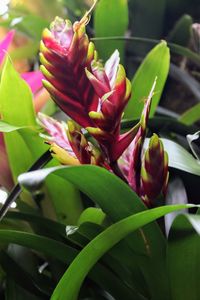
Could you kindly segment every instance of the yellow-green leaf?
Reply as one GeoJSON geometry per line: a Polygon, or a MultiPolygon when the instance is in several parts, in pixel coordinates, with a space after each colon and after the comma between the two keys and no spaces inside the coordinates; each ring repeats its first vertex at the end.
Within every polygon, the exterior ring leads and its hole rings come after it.
{"type": "MultiPolygon", "coordinates": [[[[101,0],[97,6],[95,13],[94,21],[95,37],[103,37],[124,35],[127,29],[128,25],[128,7],[127,0],[101,0]]],[[[106,41],[106,46],[104,41],[95,42],[99,53],[100,58],[107,60],[112,53],[113,53],[115,49],[119,50],[121,58],[123,62],[124,56],[124,41],[119,41],[106,41]]]]}
{"type": "Polygon", "coordinates": [[[140,66],[135,75],[132,81],[132,96],[125,111],[125,118],[129,118],[134,119],[140,118],[141,113],[144,105],[144,99],[147,97],[155,79],[157,76],[157,82],[155,90],[155,94],[153,98],[151,107],[150,116],[153,116],[162,94],[163,89],[168,75],[169,70],[170,58],[169,49],[165,41],[163,41],[153,48],[148,54],[140,66]]]}

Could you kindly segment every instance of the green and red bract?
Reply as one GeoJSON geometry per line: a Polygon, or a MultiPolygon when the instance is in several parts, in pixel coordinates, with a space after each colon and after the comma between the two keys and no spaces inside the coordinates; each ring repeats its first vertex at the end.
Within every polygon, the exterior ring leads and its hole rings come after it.
{"type": "Polygon", "coordinates": [[[151,106],[151,103],[157,79],[157,77],[153,85],[149,95],[145,103],[143,111],[141,116],[139,129],[133,141],[127,149],[122,156],[121,168],[125,177],[126,177],[128,183],[132,188],[142,199],[146,205],[151,206],[155,206],[155,201],[161,194],[165,196],[168,180],[168,158],[167,154],[164,150],[162,142],[159,140],[158,136],[154,134],[151,138],[149,145],[147,149],[143,155],[144,148],[144,144],[146,136],[148,119],[151,106]]]}
{"type": "Polygon", "coordinates": [[[152,206],[155,204],[155,200],[162,194],[165,196],[166,192],[169,174],[168,169],[168,157],[167,153],[164,149],[162,142],[155,133],[150,140],[148,149],[146,150],[142,161],[141,174],[141,189],[140,193],[142,198],[147,205],[152,206]]]}
{"type": "Polygon", "coordinates": [[[151,103],[154,91],[156,84],[156,80],[155,80],[151,90],[148,97],[145,102],[143,111],[140,120],[140,124],[139,129],[133,141],[125,153],[124,152],[123,158],[126,162],[125,165],[129,164],[128,165],[128,170],[125,170],[128,183],[133,189],[136,193],[140,194],[140,187],[141,159],[143,147],[146,135],[148,118],[149,118],[149,114],[151,106],[151,103]]]}

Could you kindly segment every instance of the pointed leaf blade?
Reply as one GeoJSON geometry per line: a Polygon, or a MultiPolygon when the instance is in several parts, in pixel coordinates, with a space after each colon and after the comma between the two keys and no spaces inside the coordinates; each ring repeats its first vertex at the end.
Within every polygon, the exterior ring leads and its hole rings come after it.
{"type": "Polygon", "coordinates": [[[124,117],[128,119],[131,118],[135,119],[140,118],[141,113],[143,108],[143,100],[147,97],[155,79],[157,76],[157,83],[154,96],[152,102],[150,114],[150,117],[154,115],[157,106],[161,97],[164,86],[168,75],[169,69],[170,57],[169,53],[169,49],[167,46],[166,42],[163,41],[152,49],[146,57],[140,66],[135,75],[132,81],[132,96],[126,108],[124,117]]]}

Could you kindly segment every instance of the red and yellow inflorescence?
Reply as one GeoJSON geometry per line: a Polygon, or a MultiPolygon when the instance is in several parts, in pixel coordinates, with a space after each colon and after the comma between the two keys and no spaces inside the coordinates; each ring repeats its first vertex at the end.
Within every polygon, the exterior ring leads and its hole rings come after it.
{"type": "Polygon", "coordinates": [[[140,121],[130,130],[124,134],[120,133],[122,115],[131,95],[131,84],[126,75],[125,68],[121,65],[118,49],[114,52],[105,64],[99,59],[95,46],[89,39],[86,33],[86,26],[88,22],[88,12],[80,21],[73,24],[68,20],[64,20],[57,17],[51,25],[50,30],[45,29],[43,33],[40,50],[41,70],[46,79],[42,82],[53,99],[61,109],[72,119],[66,124],[62,124],[45,115],[40,114],[38,118],[41,125],[50,135],[48,139],[54,156],[63,164],[95,164],[104,167],[118,175],[128,183],[146,203],[153,202],[166,188],[168,179],[167,162],[167,156],[158,137],[154,135],[151,140],[149,147],[143,156],[143,148],[151,103],[156,83],[156,80],[145,103],[140,121]],[[93,139],[88,141],[85,135],[86,130],[93,139]],[[156,164],[160,165],[156,174],[156,164]]]}

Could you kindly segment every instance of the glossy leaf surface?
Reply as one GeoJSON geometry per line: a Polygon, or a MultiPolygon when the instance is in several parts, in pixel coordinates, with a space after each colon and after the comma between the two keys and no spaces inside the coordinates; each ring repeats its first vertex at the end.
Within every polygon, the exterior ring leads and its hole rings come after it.
{"type": "MultiPolygon", "coordinates": [[[[11,230],[0,230],[0,238],[2,242],[7,243],[12,243],[24,246],[33,249],[53,258],[58,260],[66,264],[69,265],[78,253],[79,252],[75,249],[62,243],[46,237],[34,234],[23,232],[11,230]]],[[[125,294],[127,295],[127,300],[133,299],[134,293],[125,285],[111,272],[103,266],[98,264],[93,270],[89,276],[96,282],[101,285],[109,291],[118,300],[125,294]]]]}
{"type": "Polygon", "coordinates": [[[51,298],[53,300],[63,299],[65,298],[69,300],[77,300],[78,296],[79,290],[84,279],[89,271],[102,255],[104,254],[112,247],[122,239],[126,237],[130,233],[166,214],[174,211],[188,207],[190,207],[186,205],[176,205],[172,206],[167,206],[161,207],[136,214],[126,218],[112,225],[90,242],[80,253],[71,264],[66,272],[61,279],[56,288],[51,298]]]}
{"type": "MultiPolygon", "coordinates": [[[[115,222],[132,214],[146,209],[144,205],[138,196],[122,181],[119,178],[102,168],[91,166],[78,166],[76,167],[62,167],[47,169],[35,172],[27,173],[19,176],[19,181],[28,189],[36,189],[47,176],[52,173],[67,180],[72,183],[92,200],[99,205],[103,212],[107,214],[112,221],[115,222]]],[[[164,293],[167,299],[167,290],[168,292],[166,273],[162,271],[165,269],[165,241],[164,237],[156,223],[152,223],[145,227],[142,231],[138,231],[126,240],[132,250],[133,257],[142,269],[146,282],[155,298],[155,299],[159,299],[160,295],[164,293]],[[160,280],[159,288],[155,289],[158,279],[160,280]],[[143,257],[147,257],[144,261],[143,257]]]]}
{"type": "Polygon", "coordinates": [[[142,63],[136,73],[132,81],[132,96],[129,102],[125,111],[125,118],[131,118],[136,119],[140,117],[143,107],[144,103],[144,99],[146,99],[150,91],[156,77],[157,77],[157,83],[155,89],[155,94],[153,97],[150,114],[150,116],[153,116],[160,99],[167,77],[169,69],[169,64],[170,60],[169,49],[167,46],[166,42],[162,42],[151,50],[142,63]]]}
{"type": "Polygon", "coordinates": [[[180,299],[185,300],[189,299],[194,300],[198,299],[200,294],[199,276],[200,252],[200,215],[179,215],[175,220],[171,228],[169,236],[169,241],[168,245],[167,256],[169,272],[171,289],[172,299],[175,300],[180,299]]]}
{"type": "Polygon", "coordinates": [[[0,120],[0,132],[10,132],[18,130],[23,128],[24,127],[18,126],[16,126],[12,125],[0,120]]]}
{"type": "MultiPolygon", "coordinates": [[[[2,74],[0,89],[0,110],[2,117],[3,121],[15,126],[20,127],[30,127],[34,128],[36,125],[35,117],[35,113],[33,108],[32,97],[31,91],[25,81],[21,79],[19,75],[14,69],[9,59],[7,57],[2,74]]],[[[37,159],[39,155],[43,153],[47,147],[44,145],[36,132],[32,130],[24,129],[23,135],[16,131],[5,134],[5,140],[9,159],[11,167],[14,177],[15,177],[29,168],[33,161],[37,159]]]]}
{"type": "Polygon", "coordinates": [[[166,139],[161,139],[163,143],[164,147],[167,152],[169,156],[169,166],[192,174],[200,176],[200,163],[186,150],[183,147],[176,143],[170,140],[166,139]]]}

